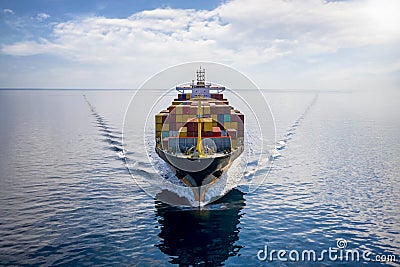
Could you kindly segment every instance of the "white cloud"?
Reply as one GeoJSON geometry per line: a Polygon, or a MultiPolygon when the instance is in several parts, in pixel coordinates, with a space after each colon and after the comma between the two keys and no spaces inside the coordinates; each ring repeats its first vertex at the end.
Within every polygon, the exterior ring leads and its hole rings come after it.
{"type": "MultiPolygon", "coordinates": [[[[126,58],[141,56],[164,55],[169,57],[173,54],[181,54],[181,58],[192,58],[194,52],[212,59],[216,54],[233,57],[230,61],[238,61],[249,62],[265,62],[272,58],[294,52],[298,53],[311,54],[335,52],[339,48],[383,43],[398,38],[399,34],[385,34],[368,14],[367,4],[376,5],[377,1],[361,2],[332,2],[326,3],[320,0],[292,1],[273,0],[267,1],[252,0],[246,1],[237,0],[226,3],[212,11],[171,9],[156,9],[137,13],[126,19],[116,19],[100,17],[92,17],[80,20],[60,23],[54,28],[54,40],[33,45],[28,55],[45,52],[63,55],[70,57],[72,52],[74,60],[114,60],[116,55],[126,58]],[[43,46],[47,49],[38,49],[43,46]]],[[[15,52],[20,55],[18,47],[23,46],[23,42],[3,48],[3,53],[15,52]]],[[[49,18],[49,14],[39,13],[36,18],[43,20],[49,18]]],[[[387,13],[381,11],[383,19],[387,19],[387,13]]]]}
{"type": "Polygon", "coordinates": [[[3,9],[3,13],[6,14],[15,14],[13,10],[9,9],[3,9]]]}
{"type": "Polygon", "coordinates": [[[6,46],[3,47],[2,51],[5,55],[6,54],[17,56],[28,56],[40,54],[46,52],[46,45],[31,41],[27,41],[25,42],[20,42],[12,45],[6,46]]]}
{"type": "Polygon", "coordinates": [[[44,13],[39,13],[36,15],[36,19],[39,21],[43,21],[51,17],[49,16],[51,15],[44,13]]]}
{"type": "MultiPolygon", "coordinates": [[[[166,66],[184,61],[199,60],[208,60],[222,62],[242,67],[259,65],[283,58],[299,58],[306,60],[311,57],[335,53],[341,49],[355,49],[366,46],[393,43],[400,41],[400,32],[392,25],[400,25],[399,20],[394,11],[399,5],[396,0],[362,0],[331,2],[319,0],[289,1],[281,0],[235,0],[224,3],[212,11],[205,10],[159,9],[143,11],[122,19],[99,17],[91,17],[59,23],[54,26],[52,38],[35,41],[25,41],[3,46],[1,50],[4,55],[25,56],[44,54],[55,55],[78,63],[111,66],[115,70],[121,70],[127,66],[139,66],[143,68],[153,66],[166,66]]],[[[42,12],[37,18],[43,20],[50,16],[42,12]]]]}

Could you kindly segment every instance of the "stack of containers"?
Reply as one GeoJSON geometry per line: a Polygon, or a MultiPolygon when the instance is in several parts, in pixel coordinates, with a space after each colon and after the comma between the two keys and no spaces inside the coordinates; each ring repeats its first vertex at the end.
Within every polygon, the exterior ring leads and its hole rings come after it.
{"type": "Polygon", "coordinates": [[[223,94],[211,94],[211,98],[219,100],[222,100],[223,98],[223,94]]]}
{"type": "Polygon", "coordinates": [[[182,101],[186,100],[190,100],[191,96],[191,95],[190,93],[187,93],[183,94],[178,94],[178,99],[176,100],[182,101]]]}
{"type": "MultiPolygon", "coordinates": [[[[156,144],[164,149],[175,151],[178,149],[182,152],[191,146],[196,145],[198,132],[197,118],[198,100],[190,98],[190,94],[179,94],[177,99],[174,100],[167,110],[164,110],[155,116],[156,144]]],[[[202,99],[201,107],[202,111],[202,138],[211,138],[217,146],[217,151],[223,151],[227,149],[236,149],[239,145],[243,144],[244,134],[244,115],[238,111],[229,106],[229,102],[223,98],[223,94],[211,94],[211,98],[202,99]]]]}

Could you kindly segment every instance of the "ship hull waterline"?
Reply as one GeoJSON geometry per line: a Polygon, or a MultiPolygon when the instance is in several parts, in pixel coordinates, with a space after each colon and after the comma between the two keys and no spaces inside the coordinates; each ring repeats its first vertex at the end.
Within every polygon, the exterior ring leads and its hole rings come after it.
{"type": "Polygon", "coordinates": [[[166,162],[177,177],[182,180],[187,184],[192,187],[197,187],[204,186],[208,184],[213,183],[220,178],[223,173],[228,169],[234,160],[240,156],[243,151],[243,147],[239,147],[230,153],[216,156],[213,158],[208,158],[204,159],[200,158],[194,161],[210,161],[207,167],[202,170],[196,171],[192,171],[184,170],[181,168],[176,167],[176,165],[183,166],[187,162],[192,160],[185,158],[169,154],[167,155],[164,150],[156,147],[156,153],[166,162]],[[172,161],[179,164],[174,164],[170,161],[172,161]]]}

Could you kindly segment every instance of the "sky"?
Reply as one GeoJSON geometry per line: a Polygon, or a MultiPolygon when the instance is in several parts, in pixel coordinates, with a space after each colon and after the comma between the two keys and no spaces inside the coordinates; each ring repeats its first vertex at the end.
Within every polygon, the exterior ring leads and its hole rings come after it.
{"type": "Polygon", "coordinates": [[[304,0],[197,0],[189,1],[179,0],[169,1],[147,0],[86,1],[66,0],[0,0],[0,88],[125,89],[137,88],[150,76],[170,66],[191,61],[211,61],[229,65],[251,78],[262,89],[314,90],[371,90],[400,89],[400,17],[397,13],[400,9],[400,0],[354,0],[342,1],[304,0]]]}

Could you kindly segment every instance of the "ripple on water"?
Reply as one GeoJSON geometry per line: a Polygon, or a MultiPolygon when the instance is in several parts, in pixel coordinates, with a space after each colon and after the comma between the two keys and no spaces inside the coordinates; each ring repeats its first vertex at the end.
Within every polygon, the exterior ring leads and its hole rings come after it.
{"type": "MultiPolygon", "coordinates": [[[[0,262],[5,265],[119,265],[165,266],[174,263],[204,263],[212,261],[230,266],[286,265],[282,262],[262,263],[256,259],[256,254],[266,243],[272,249],[325,249],[336,246],[338,238],[346,238],[349,248],[368,249],[377,254],[399,253],[399,164],[397,154],[399,147],[398,126],[393,118],[395,112],[367,113],[368,117],[352,110],[355,102],[348,101],[349,96],[321,94],[305,116],[300,116],[315,95],[276,94],[275,101],[278,140],[284,139],[286,133],[290,133],[279,151],[280,155],[266,181],[256,192],[245,194],[238,191],[227,198],[198,211],[191,209],[178,209],[156,201],[143,192],[131,179],[118,152],[113,146],[120,147],[122,117],[129,93],[90,92],[85,94],[95,110],[91,110],[80,92],[62,92],[52,93],[28,91],[24,94],[0,92],[0,114],[5,114],[0,134],[11,142],[1,143],[0,168],[0,262]],[[119,104],[108,109],[111,97],[119,104]],[[392,118],[389,123],[383,118],[379,114],[392,118]]],[[[141,168],[149,168],[139,159],[143,156],[133,151],[128,156],[136,159],[141,168]]],[[[314,265],[330,265],[331,261],[314,265]]],[[[376,108],[376,103],[367,109],[376,108]]]]}

